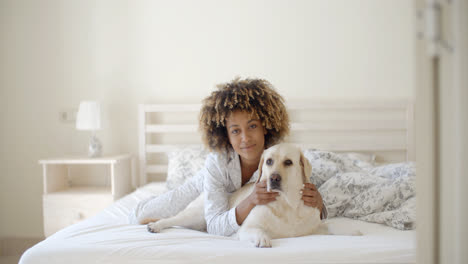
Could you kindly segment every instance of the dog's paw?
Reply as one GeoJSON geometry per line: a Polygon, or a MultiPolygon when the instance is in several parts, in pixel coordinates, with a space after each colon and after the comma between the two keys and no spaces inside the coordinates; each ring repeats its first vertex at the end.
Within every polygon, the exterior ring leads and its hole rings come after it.
{"type": "Polygon", "coordinates": [[[152,222],[147,224],[147,230],[152,233],[161,233],[159,232],[163,229],[161,225],[158,224],[158,222],[152,222]]]}
{"type": "Polygon", "coordinates": [[[358,230],[353,230],[350,235],[353,236],[363,236],[362,232],[358,230]]]}
{"type": "Polygon", "coordinates": [[[253,243],[256,247],[265,248],[271,248],[272,246],[271,239],[268,237],[264,235],[258,235],[253,239],[253,243]]]}

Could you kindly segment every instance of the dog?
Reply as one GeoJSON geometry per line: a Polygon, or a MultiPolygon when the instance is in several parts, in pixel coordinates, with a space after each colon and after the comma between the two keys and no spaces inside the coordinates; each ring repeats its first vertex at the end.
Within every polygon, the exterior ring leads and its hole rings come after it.
{"type": "MultiPolygon", "coordinates": [[[[263,152],[259,166],[259,176],[257,182],[267,180],[267,190],[273,192],[279,192],[276,200],[264,205],[257,205],[252,209],[235,236],[242,241],[248,241],[257,247],[272,247],[271,239],[294,237],[316,234],[338,234],[329,232],[327,225],[320,219],[320,212],[317,208],[306,206],[301,198],[301,193],[304,183],[309,183],[312,168],[309,162],[304,156],[299,148],[291,144],[278,144],[267,149],[263,152]]],[[[176,216],[152,222],[147,225],[148,231],[157,233],[166,228],[174,226],[179,226],[202,231],[206,230],[203,206],[203,194],[176,216]]],[[[254,183],[250,183],[233,193],[229,199],[229,207],[234,208],[254,190],[254,183]]],[[[361,235],[356,231],[347,232],[342,230],[341,234],[350,235],[361,235]]]]}

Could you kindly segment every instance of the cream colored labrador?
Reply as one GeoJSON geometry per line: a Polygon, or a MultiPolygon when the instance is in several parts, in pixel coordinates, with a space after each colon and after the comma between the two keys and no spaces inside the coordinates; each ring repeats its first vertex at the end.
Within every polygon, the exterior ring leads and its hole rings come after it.
{"type": "MultiPolygon", "coordinates": [[[[304,205],[300,191],[304,183],[309,182],[312,167],[298,147],[291,144],[280,144],[271,147],[264,151],[259,165],[260,175],[257,182],[263,180],[267,180],[267,190],[281,193],[276,200],[265,205],[258,205],[253,208],[241,226],[237,234],[238,238],[243,241],[250,241],[257,247],[271,247],[271,239],[301,236],[315,234],[329,234],[327,225],[321,222],[319,209],[304,205]]],[[[199,230],[206,230],[206,224],[203,213],[203,194],[198,199],[191,203],[184,211],[173,217],[149,223],[147,228],[151,232],[159,232],[163,229],[173,226],[179,226],[199,230]]],[[[245,185],[231,196],[229,202],[230,209],[235,207],[251,193],[254,187],[253,183],[245,185]]],[[[337,233],[348,235],[359,235],[359,232],[351,231],[352,232],[343,231],[337,233]]]]}

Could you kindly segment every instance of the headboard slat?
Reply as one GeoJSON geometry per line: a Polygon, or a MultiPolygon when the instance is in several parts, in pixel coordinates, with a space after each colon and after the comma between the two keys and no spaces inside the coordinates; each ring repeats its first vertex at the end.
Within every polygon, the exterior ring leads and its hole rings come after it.
{"type": "MultiPolygon", "coordinates": [[[[171,151],[173,151],[181,147],[181,145],[169,144],[150,144],[146,145],[146,152],[149,153],[167,153],[171,151]]],[[[191,147],[200,146],[200,144],[183,144],[183,146],[187,147],[191,147]]]]}
{"type": "Polygon", "coordinates": [[[177,132],[181,133],[190,132],[197,132],[198,126],[196,125],[147,125],[146,128],[146,132],[149,133],[162,133],[177,132]]]}
{"type": "Polygon", "coordinates": [[[367,121],[353,120],[349,121],[341,120],[334,120],[332,121],[315,121],[312,123],[291,123],[291,129],[298,131],[306,131],[310,130],[319,131],[337,131],[335,130],[344,131],[365,131],[372,130],[376,131],[381,130],[400,130],[405,131],[407,125],[405,121],[401,120],[391,121],[386,121],[376,120],[371,122],[367,121]]]}

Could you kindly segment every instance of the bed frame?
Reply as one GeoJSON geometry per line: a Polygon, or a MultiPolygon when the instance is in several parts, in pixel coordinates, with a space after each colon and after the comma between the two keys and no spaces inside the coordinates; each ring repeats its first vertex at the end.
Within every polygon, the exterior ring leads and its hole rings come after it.
{"type": "MultiPolygon", "coordinates": [[[[296,143],[305,148],[311,148],[339,152],[356,152],[374,154],[377,162],[386,163],[414,160],[414,118],[413,103],[407,100],[385,101],[317,101],[305,103],[291,103],[287,105],[291,121],[291,132],[286,142],[296,143]]],[[[141,186],[151,181],[165,181],[167,169],[167,160],[166,153],[178,147],[196,145],[201,145],[201,138],[198,131],[198,114],[202,104],[140,104],[139,109],[139,174],[138,185],[141,186]]]]}

